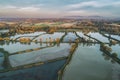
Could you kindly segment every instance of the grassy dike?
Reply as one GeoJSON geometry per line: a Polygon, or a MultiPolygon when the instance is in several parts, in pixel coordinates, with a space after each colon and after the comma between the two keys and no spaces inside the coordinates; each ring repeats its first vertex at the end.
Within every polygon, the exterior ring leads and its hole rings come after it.
{"type": "Polygon", "coordinates": [[[63,42],[64,37],[68,34],[67,33],[66,31],[65,34],[61,37],[60,42],[63,42]]]}
{"type": "Polygon", "coordinates": [[[77,41],[76,43],[72,44],[70,51],[70,53],[66,62],[63,66],[58,72],[58,80],[62,80],[63,74],[64,76],[64,71],[65,71],[67,64],[68,66],[72,58],[73,54],[78,46],[78,45],[77,41]]]}
{"type": "Polygon", "coordinates": [[[42,47],[31,49],[26,49],[28,50],[19,51],[8,55],[12,55],[19,54],[26,53],[34,51],[36,51],[48,48],[53,47],[56,45],[50,45],[52,46],[42,47]]]}
{"type": "Polygon", "coordinates": [[[4,58],[3,67],[4,65],[5,69],[0,70],[0,73],[2,73],[10,71],[22,69],[29,68],[36,66],[43,65],[44,63],[53,62],[59,60],[65,59],[66,57],[59,58],[57,59],[49,60],[44,62],[40,62],[28,64],[16,67],[12,67],[10,64],[8,57],[11,55],[22,54],[24,52],[30,52],[35,51],[46,48],[53,47],[55,46],[55,44],[50,46],[45,47],[32,49],[19,52],[12,54],[10,54],[6,51],[2,50],[2,51],[4,54],[5,60],[4,58]]]}
{"type": "Polygon", "coordinates": [[[61,60],[67,59],[67,57],[60,57],[62,58],[58,58],[50,60],[49,60],[42,62],[33,63],[19,66],[15,67],[13,67],[5,69],[0,70],[0,73],[5,73],[6,72],[13,71],[17,70],[30,68],[42,65],[53,62],[61,60]]]}
{"type": "Polygon", "coordinates": [[[108,37],[106,38],[114,40],[120,43],[120,40],[114,38],[110,36],[105,35],[104,33],[99,33],[105,37],[108,37]]]}
{"type": "Polygon", "coordinates": [[[2,66],[6,69],[8,69],[12,67],[11,65],[8,57],[9,57],[9,53],[6,51],[3,50],[5,49],[0,49],[0,50],[4,55],[4,62],[3,60],[2,66]]]}

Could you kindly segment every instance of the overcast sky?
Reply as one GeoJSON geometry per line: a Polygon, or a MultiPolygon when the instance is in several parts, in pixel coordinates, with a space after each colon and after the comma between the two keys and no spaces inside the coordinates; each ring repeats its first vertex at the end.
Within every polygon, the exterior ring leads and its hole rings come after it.
{"type": "Polygon", "coordinates": [[[40,18],[49,17],[55,17],[72,16],[98,16],[115,17],[120,17],[120,0],[0,0],[0,17],[36,17],[34,18],[38,17],[40,18]]]}

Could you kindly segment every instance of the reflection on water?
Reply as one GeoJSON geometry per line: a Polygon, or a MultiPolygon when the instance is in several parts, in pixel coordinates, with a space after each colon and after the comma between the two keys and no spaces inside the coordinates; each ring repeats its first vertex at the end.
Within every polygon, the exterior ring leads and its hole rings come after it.
{"type": "Polygon", "coordinates": [[[119,80],[120,78],[119,79],[120,71],[120,65],[116,63],[112,64],[114,63],[111,63],[111,61],[109,61],[110,58],[102,53],[102,52],[99,51],[99,46],[101,46],[96,44],[95,46],[84,46],[80,45],[82,46],[79,45],[79,46],[75,52],[75,54],[74,54],[72,59],[70,63],[66,68],[66,71],[64,73],[63,80],[119,80]],[[118,70],[117,72],[115,71],[118,70]]]}
{"type": "Polygon", "coordinates": [[[117,56],[120,60],[120,45],[118,44],[114,45],[111,45],[112,51],[112,53],[117,53],[118,56],[117,56]]]}
{"type": "Polygon", "coordinates": [[[87,35],[91,35],[90,36],[95,38],[101,41],[102,42],[109,42],[108,38],[104,37],[104,36],[97,32],[95,33],[91,33],[91,32],[87,35]]]}
{"type": "Polygon", "coordinates": [[[30,39],[31,38],[38,35],[45,33],[46,32],[33,32],[35,33],[23,34],[17,34],[13,36],[10,37],[11,39],[15,39],[21,37],[27,37],[27,35],[30,39]]]}
{"type": "Polygon", "coordinates": [[[67,42],[72,41],[72,42],[76,40],[78,37],[74,34],[76,33],[68,32],[66,36],[64,37],[63,42],[67,42]]]}
{"type": "MultiPolygon", "coordinates": [[[[93,42],[93,43],[80,42],[77,49],[73,55],[73,57],[69,65],[65,67],[67,68],[66,69],[64,73],[63,80],[120,80],[120,65],[115,62],[115,61],[105,54],[99,50],[100,46],[100,44],[98,43],[96,44],[95,42],[94,44],[94,40],[86,36],[81,32],[77,32],[77,37],[76,34],[73,32],[56,32],[52,34],[48,34],[44,32],[34,32],[36,33],[24,34],[17,34],[14,36],[9,37],[15,39],[21,37],[28,37],[34,40],[38,40],[37,41],[28,43],[22,43],[15,41],[0,41],[0,70],[2,70],[4,69],[3,65],[2,65],[5,59],[4,58],[9,62],[12,67],[17,67],[23,65],[39,62],[43,61],[42,62],[55,59],[57,58],[68,57],[71,46],[69,43],[64,43],[67,42],[74,42],[79,36],[79,38],[83,38],[86,40],[92,40],[93,42]],[[49,40],[54,40],[58,38],[60,40],[61,40],[62,43],[58,44],[59,45],[51,46],[55,43],[49,43],[49,40]],[[41,47],[45,47],[44,49],[40,49],[41,47]]],[[[57,80],[57,71],[62,67],[66,60],[61,60],[53,62],[44,64],[44,65],[39,66],[26,69],[24,69],[13,71],[2,73],[0,73],[0,80],[57,80]]],[[[88,35],[101,41],[101,42],[105,42],[109,43],[109,39],[103,36],[99,33],[89,33],[88,35]]],[[[119,58],[120,58],[119,52],[120,45],[118,44],[115,45],[109,44],[112,49],[112,53],[115,52],[117,53],[119,58]]]]}
{"type": "Polygon", "coordinates": [[[4,68],[3,67],[2,65],[4,60],[4,55],[1,51],[0,53],[0,70],[4,68]]]}
{"type": "Polygon", "coordinates": [[[57,59],[58,58],[67,57],[69,55],[69,51],[70,47],[69,44],[60,44],[60,46],[58,47],[56,46],[43,49],[36,51],[28,52],[21,54],[13,55],[9,56],[10,64],[11,62],[12,67],[14,67],[27,64],[39,62],[44,62],[50,60],[57,59]]]}
{"type": "Polygon", "coordinates": [[[67,61],[65,60],[61,60],[54,62],[45,64],[43,65],[31,68],[25,69],[14,71],[12,71],[4,73],[0,73],[0,80],[57,80],[58,75],[57,74],[57,73],[65,63],[67,61]]]}
{"type": "Polygon", "coordinates": [[[36,38],[34,39],[40,41],[41,38],[43,42],[44,42],[48,41],[46,40],[50,38],[53,40],[57,38],[60,38],[66,33],[56,32],[52,34],[46,34],[39,36],[36,38]]]}
{"type": "Polygon", "coordinates": [[[120,40],[120,36],[118,35],[116,35],[106,34],[104,35],[110,36],[116,39],[120,40]]]}
{"type": "Polygon", "coordinates": [[[9,43],[9,45],[7,44],[2,45],[4,46],[0,46],[0,48],[4,48],[4,50],[8,51],[11,55],[12,53],[24,50],[37,48],[40,47],[45,47],[47,45],[45,44],[40,45],[40,44],[41,43],[37,44],[33,42],[32,42],[29,44],[23,44],[19,42],[15,42],[17,43],[9,43]]]}

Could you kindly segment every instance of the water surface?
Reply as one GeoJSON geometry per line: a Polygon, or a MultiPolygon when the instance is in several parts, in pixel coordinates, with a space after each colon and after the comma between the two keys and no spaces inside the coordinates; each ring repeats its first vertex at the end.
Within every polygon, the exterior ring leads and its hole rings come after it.
{"type": "Polygon", "coordinates": [[[112,64],[110,60],[107,60],[105,56],[101,56],[103,55],[103,53],[99,51],[99,49],[100,45],[86,46],[87,45],[82,46],[84,45],[79,45],[78,49],[76,50],[70,63],[66,68],[65,72],[64,73],[63,80],[120,80],[120,76],[119,78],[120,72],[120,65],[116,63],[112,64]]]}
{"type": "Polygon", "coordinates": [[[66,61],[66,59],[62,60],[56,61],[55,62],[47,63],[46,64],[35,67],[30,68],[26,69],[17,70],[15,71],[11,71],[3,73],[0,73],[0,80],[57,80],[58,74],[57,75],[58,72],[65,63],[66,61]]]}

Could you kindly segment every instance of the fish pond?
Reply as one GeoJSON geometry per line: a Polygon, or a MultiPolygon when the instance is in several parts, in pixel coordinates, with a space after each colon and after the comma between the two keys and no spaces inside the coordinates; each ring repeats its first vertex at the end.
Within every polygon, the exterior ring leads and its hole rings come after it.
{"type": "Polygon", "coordinates": [[[10,40],[5,40],[0,41],[0,80],[120,80],[120,46],[119,39],[120,41],[119,35],[113,35],[105,33],[94,32],[90,32],[86,34],[82,32],[75,31],[71,32],[67,31],[63,32],[64,31],[60,32],[55,32],[51,34],[44,32],[38,32],[21,34],[17,34],[10,36],[10,40]],[[108,50],[108,49],[105,49],[101,50],[101,45],[103,44],[109,47],[109,52],[104,50],[108,50]],[[25,39],[29,39],[29,42],[21,42],[20,40],[21,38],[25,39]],[[115,45],[111,43],[112,40],[116,41],[115,45]],[[111,35],[111,37],[108,36],[111,35]],[[114,52],[114,57],[113,55],[114,52]]]}

